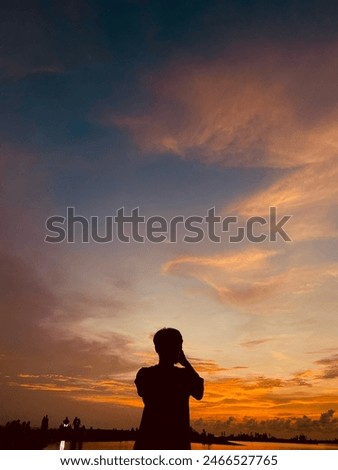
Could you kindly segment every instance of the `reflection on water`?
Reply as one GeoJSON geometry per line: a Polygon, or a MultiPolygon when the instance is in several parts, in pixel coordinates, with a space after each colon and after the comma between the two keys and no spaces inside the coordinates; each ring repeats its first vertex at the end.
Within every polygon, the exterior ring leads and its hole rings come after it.
{"type": "MultiPolygon", "coordinates": [[[[192,443],[192,450],[219,450],[223,449],[232,450],[308,450],[329,450],[338,449],[338,445],[322,444],[308,444],[284,443],[262,442],[237,442],[233,441],[227,445],[204,445],[197,443],[192,443]]],[[[133,449],[134,441],[122,441],[120,442],[83,442],[83,450],[129,450],[133,449]]],[[[50,450],[59,449],[59,443],[55,443],[50,445],[45,449],[50,450]]],[[[69,442],[66,442],[65,450],[69,450],[69,442]]]]}
{"type": "Polygon", "coordinates": [[[220,449],[235,450],[317,450],[338,449],[338,445],[322,444],[310,444],[284,443],[262,442],[238,442],[232,441],[234,445],[212,445],[208,446],[196,443],[197,444],[192,444],[192,448],[196,450],[216,450],[220,449]]]}

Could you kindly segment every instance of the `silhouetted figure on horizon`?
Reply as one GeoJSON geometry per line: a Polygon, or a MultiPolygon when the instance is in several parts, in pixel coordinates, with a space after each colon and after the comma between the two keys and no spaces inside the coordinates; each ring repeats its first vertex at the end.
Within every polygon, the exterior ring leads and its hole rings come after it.
{"type": "Polygon", "coordinates": [[[196,400],[201,400],[204,392],[204,382],[186,358],[182,349],[183,340],[180,332],[172,328],[163,328],[156,333],[153,338],[155,349],[159,356],[159,365],[139,369],[135,381],[138,394],[143,398],[144,408],[139,431],[135,444],[134,449],[148,450],[156,450],[167,449],[172,450],[191,449],[190,436],[189,397],[193,396],[196,400]],[[184,367],[175,367],[176,363],[180,364],[184,367]]]}
{"type": "Polygon", "coordinates": [[[48,415],[45,415],[42,419],[41,426],[41,430],[45,432],[46,431],[48,430],[49,422],[49,420],[48,415]]]}
{"type": "Polygon", "coordinates": [[[63,421],[63,427],[65,428],[69,428],[70,426],[70,422],[68,417],[66,415],[66,417],[63,421]]]}
{"type": "Polygon", "coordinates": [[[80,428],[81,422],[80,418],[76,416],[73,421],[73,429],[71,437],[70,449],[78,449],[78,450],[82,448],[82,429],[80,428]]]}
{"type": "Polygon", "coordinates": [[[69,419],[67,415],[66,417],[63,421],[60,427],[61,431],[61,441],[68,441],[71,433],[71,424],[69,419]]]}
{"type": "Polygon", "coordinates": [[[79,429],[81,422],[80,418],[79,418],[76,416],[73,421],[73,426],[75,430],[79,429]]]}

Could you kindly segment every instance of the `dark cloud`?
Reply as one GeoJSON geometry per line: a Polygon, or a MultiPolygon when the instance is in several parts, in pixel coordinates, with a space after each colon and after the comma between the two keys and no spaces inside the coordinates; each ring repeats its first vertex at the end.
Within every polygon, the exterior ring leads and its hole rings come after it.
{"type": "Polygon", "coordinates": [[[321,366],[323,366],[324,370],[322,372],[321,378],[326,379],[334,379],[338,377],[338,354],[334,354],[334,355],[315,361],[315,363],[321,366]]]}
{"type": "Polygon", "coordinates": [[[336,364],[338,360],[338,354],[335,354],[330,357],[328,357],[321,359],[317,360],[316,363],[321,365],[330,366],[333,364],[336,364]]]}
{"type": "Polygon", "coordinates": [[[271,338],[263,338],[261,339],[254,340],[243,342],[242,341],[241,346],[248,347],[253,347],[257,346],[261,344],[263,344],[269,341],[271,341],[271,338]]]}
{"type": "MultiPolygon", "coordinates": [[[[0,338],[2,347],[1,352],[4,356],[4,369],[8,375],[20,373],[33,374],[44,374],[48,373],[57,374],[76,374],[93,377],[103,374],[107,375],[124,372],[135,369],[135,365],[123,355],[129,342],[128,337],[112,332],[107,332],[103,342],[93,338],[89,338],[76,332],[76,325],[72,324],[74,330],[69,332],[69,336],[63,331],[61,333],[50,331],[44,325],[46,321],[53,316],[55,311],[63,307],[63,303],[38,276],[33,267],[16,256],[2,255],[1,260],[1,319],[2,327],[0,333],[0,338]]],[[[79,318],[80,313],[75,301],[75,317],[79,318]]],[[[68,316],[72,314],[71,307],[69,302],[68,316]]]]}
{"type": "Polygon", "coordinates": [[[271,389],[284,387],[286,385],[286,381],[278,378],[272,378],[260,376],[255,379],[247,381],[248,382],[243,381],[243,388],[246,389],[250,390],[259,389],[271,389]]]}
{"type": "Polygon", "coordinates": [[[211,360],[205,360],[198,358],[193,357],[189,357],[189,360],[191,360],[198,371],[202,374],[218,374],[227,371],[237,370],[240,369],[247,369],[247,366],[236,366],[228,368],[222,367],[215,361],[211,360]]]}

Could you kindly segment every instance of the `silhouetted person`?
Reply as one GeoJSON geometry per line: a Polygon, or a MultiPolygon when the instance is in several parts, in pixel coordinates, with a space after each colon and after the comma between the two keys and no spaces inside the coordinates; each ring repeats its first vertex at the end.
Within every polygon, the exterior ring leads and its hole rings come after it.
{"type": "Polygon", "coordinates": [[[68,441],[71,433],[71,424],[69,419],[67,415],[66,417],[63,421],[61,427],[61,441],[68,441]]]}
{"type": "Polygon", "coordinates": [[[63,427],[65,428],[69,428],[70,426],[70,422],[67,416],[63,421],[63,427]]]}
{"type": "Polygon", "coordinates": [[[183,340],[180,332],[172,328],[163,328],[156,333],[153,338],[155,349],[159,356],[159,361],[158,365],[140,369],[137,374],[135,382],[138,394],[143,398],[144,408],[139,431],[135,444],[134,449],[168,449],[173,450],[190,449],[189,397],[192,396],[198,400],[202,399],[204,390],[204,381],[197,373],[186,358],[182,349],[183,340]],[[180,364],[184,367],[175,367],[176,363],[180,364]]]}
{"type": "Polygon", "coordinates": [[[82,439],[80,426],[81,424],[81,419],[76,416],[73,421],[73,431],[71,437],[70,449],[80,449],[82,446],[81,438],[82,439]]]}
{"type": "Polygon", "coordinates": [[[45,415],[42,419],[41,425],[41,429],[42,431],[46,431],[48,430],[49,420],[48,415],[45,415]]]}
{"type": "Polygon", "coordinates": [[[79,429],[81,422],[80,418],[76,417],[75,417],[73,421],[73,426],[75,430],[79,429]]]}

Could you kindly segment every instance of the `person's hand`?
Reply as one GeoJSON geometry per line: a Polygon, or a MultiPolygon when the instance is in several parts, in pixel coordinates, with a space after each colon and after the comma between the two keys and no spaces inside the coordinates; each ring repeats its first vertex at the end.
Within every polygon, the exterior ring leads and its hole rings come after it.
{"type": "Polygon", "coordinates": [[[181,350],[178,357],[178,361],[183,367],[187,367],[189,364],[189,362],[186,357],[183,351],[184,350],[181,350]]]}

